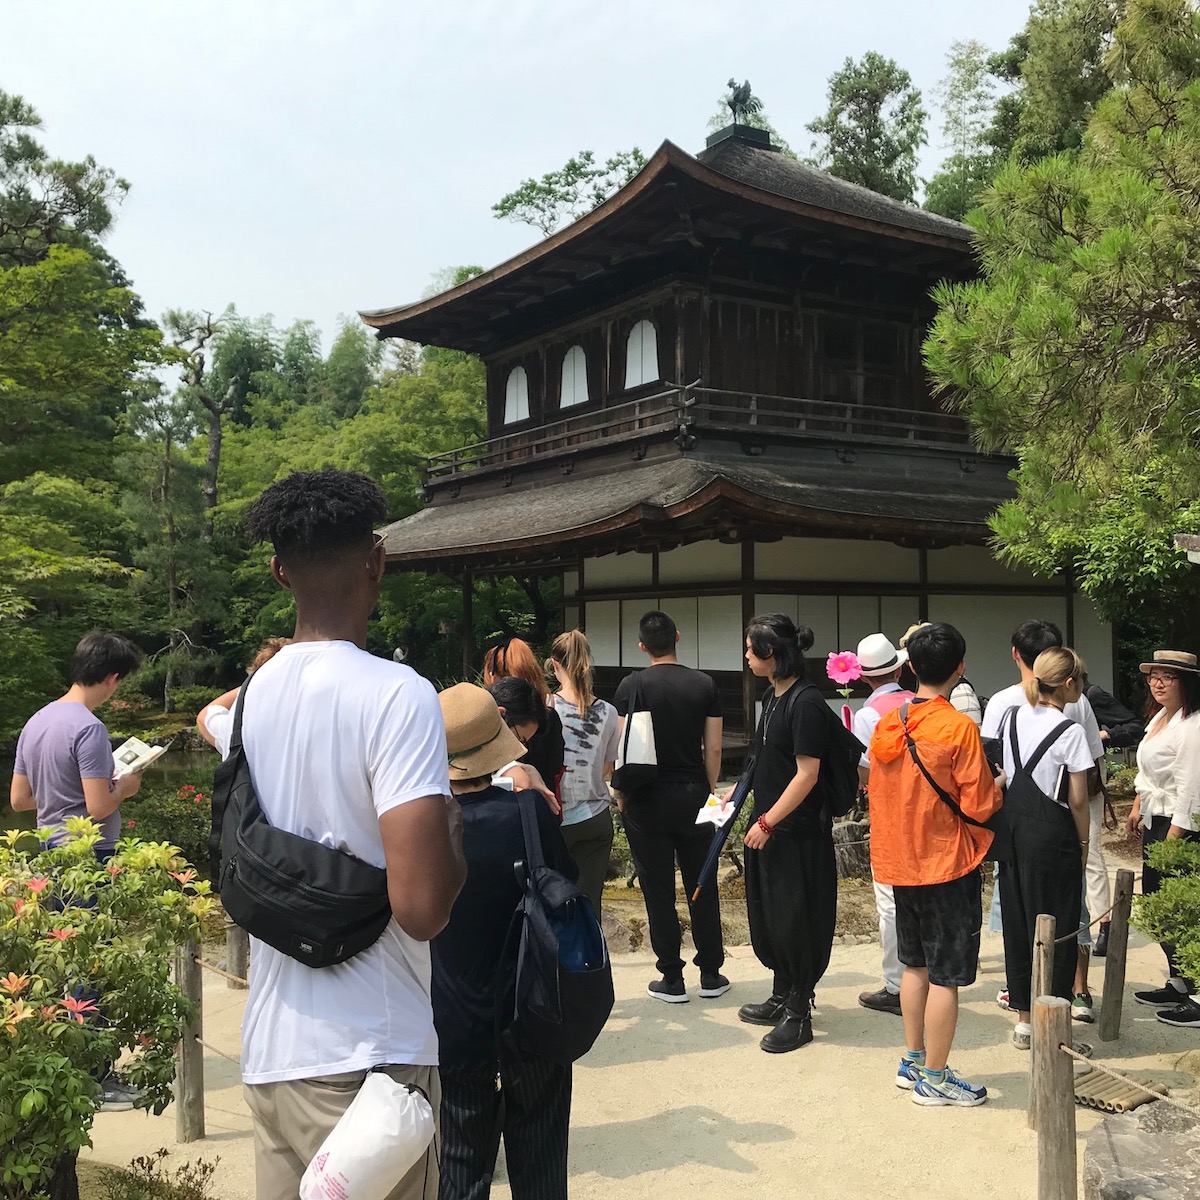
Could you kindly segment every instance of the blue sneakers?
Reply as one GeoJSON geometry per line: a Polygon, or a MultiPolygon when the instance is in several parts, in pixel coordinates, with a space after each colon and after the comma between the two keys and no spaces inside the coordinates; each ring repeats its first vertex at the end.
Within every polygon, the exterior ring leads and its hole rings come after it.
{"type": "Polygon", "coordinates": [[[902,1057],[898,1068],[895,1082],[897,1087],[906,1090],[913,1090],[920,1077],[920,1067],[916,1062],[906,1057],[902,1057]]]}
{"type": "Polygon", "coordinates": [[[911,1087],[914,1103],[929,1106],[948,1106],[971,1107],[983,1104],[987,1098],[986,1088],[972,1086],[960,1077],[952,1069],[947,1068],[944,1080],[940,1083],[935,1082],[919,1072],[916,1081],[911,1087]]]}

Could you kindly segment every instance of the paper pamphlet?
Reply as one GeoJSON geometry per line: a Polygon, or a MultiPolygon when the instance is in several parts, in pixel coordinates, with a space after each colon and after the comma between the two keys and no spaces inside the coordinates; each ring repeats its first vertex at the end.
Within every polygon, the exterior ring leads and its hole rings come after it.
{"type": "Polygon", "coordinates": [[[696,825],[711,824],[716,827],[720,827],[727,823],[734,811],[733,805],[728,805],[722,810],[718,797],[714,794],[710,794],[706,803],[699,811],[695,820],[696,825]]]}
{"type": "Polygon", "coordinates": [[[130,737],[113,754],[115,767],[114,778],[119,779],[129,774],[140,771],[158,759],[169,749],[170,743],[165,746],[151,746],[135,737],[130,737]]]}

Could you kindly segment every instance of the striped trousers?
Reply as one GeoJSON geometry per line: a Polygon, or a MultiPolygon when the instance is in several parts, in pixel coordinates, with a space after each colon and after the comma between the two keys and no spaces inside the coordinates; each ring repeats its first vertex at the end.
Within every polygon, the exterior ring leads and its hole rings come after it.
{"type": "Polygon", "coordinates": [[[506,1057],[501,1061],[501,1091],[495,1087],[495,1064],[442,1068],[440,1200],[484,1200],[488,1197],[497,1155],[496,1128],[503,1104],[502,1130],[508,1178],[513,1200],[566,1200],[568,1130],[572,1080],[572,1068],[533,1057],[506,1057]]]}

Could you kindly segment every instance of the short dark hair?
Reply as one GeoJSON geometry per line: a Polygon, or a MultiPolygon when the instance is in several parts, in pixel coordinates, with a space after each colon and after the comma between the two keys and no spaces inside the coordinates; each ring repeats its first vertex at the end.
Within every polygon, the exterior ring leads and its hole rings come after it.
{"type": "Polygon", "coordinates": [[[312,562],[324,557],[339,557],[346,552],[368,548],[375,528],[387,519],[387,499],[378,484],[364,474],[327,468],[319,471],[294,473],[268,487],[249,509],[245,523],[247,532],[253,541],[270,541],[278,557],[286,563],[312,562]]]}
{"type": "Polygon", "coordinates": [[[495,680],[486,689],[494,699],[497,705],[505,709],[504,719],[507,724],[535,721],[540,730],[546,718],[546,707],[537,691],[529,681],[518,677],[506,676],[495,680]]]}
{"type": "Polygon", "coordinates": [[[923,626],[912,634],[906,645],[913,671],[920,683],[932,686],[938,686],[948,681],[965,658],[967,644],[962,634],[953,626],[943,622],[935,622],[923,626]]]}
{"type": "Polygon", "coordinates": [[[746,629],[745,634],[756,656],[764,659],[773,656],[775,664],[773,678],[784,679],[803,676],[805,668],[803,653],[814,645],[814,633],[806,626],[798,626],[784,613],[770,613],[753,617],[746,629]]]}
{"type": "Polygon", "coordinates": [[[143,656],[141,650],[127,638],[113,633],[93,632],[84,636],[77,645],[70,666],[70,683],[85,686],[99,684],[113,674],[123,678],[138,668],[143,656]]]}
{"type": "Polygon", "coordinates": [[[1063,643],[1063,637],[1059,628],[1052,622],[1040,619],[1030,619],[1019,625],[1012,635],[1012,646],[1017,652],[1024,665],[1031,670],[1039,654],[1047,649],[1061,647],[1063,643]]]}
{"type": "Polygon", "coordinates": [[[677,642],[677,627],[670,615],[658,610],[653,610],[643,615],[639,622],[638,630],[640,642],[651,655],[660,656],[672,652],[677,642]]]}

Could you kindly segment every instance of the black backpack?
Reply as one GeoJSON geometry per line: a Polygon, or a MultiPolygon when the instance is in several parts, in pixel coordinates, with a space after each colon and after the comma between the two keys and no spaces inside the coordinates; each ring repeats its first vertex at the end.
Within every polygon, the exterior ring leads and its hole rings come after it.
{"type": "Polygon", "coordinates": [[[248,679],[237,699],[229,754],[215,772],[212,796],[212,828],[208,844],[213,887],[231,920],[250,934],[309,967],[318,968],[343,962],[376,942],[392,918],[385,871],[350,854],[269,825],[255,792],[241,738],[242,714],[248,679]]]}
{"type": "Polygon", "coordinates": [[[504,957],[510,960],[515,946],[514,978],[501,972],[501,984],[514,979],[513,1007],[507,1017],[497,1009],[500,1033],[522,1052],[567,1065],[588,1053],[604,1026],[615,1002],[611,964],[600,924],[587,896],[566,877],[546,864],[538,831],[534,793],[524,791],[514,797],[520,808],[526,860],[515,865],[524,893],[512,920],[504,957]]]}
{"type": "MultiPolygon", "coordinates": [[[[821,702],[830,723],[829,745],[819,767],[818,781],[824,789],[826,798],[826,810],[833,818],[845,816],[855,807],[860,787],[858,772],[859,763],[866,748],[821,698],[821,702]]],[[[789,696],[784,716],[791,729],[791,708],[802,688],[793,689],[789,696]]]]}

